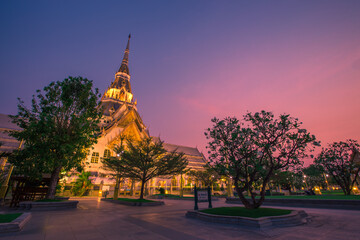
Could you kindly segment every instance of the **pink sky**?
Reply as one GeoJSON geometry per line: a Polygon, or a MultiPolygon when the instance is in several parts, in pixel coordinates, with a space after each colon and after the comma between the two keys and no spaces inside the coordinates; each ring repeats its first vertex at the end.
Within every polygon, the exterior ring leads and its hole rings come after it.
{"type": "Polygon", "coordinates": [[[3,34],[0,40],[0,113],[11,114],[16,113],[16,98],[21,96],[28,104],[36,89],[41,89],[52,81],[61,80],[68,76],[83,76],[93,80],[102,94],[114,78],[114,73],[119,67],[129,32],[132,34],[129,63],[133,93],[138,102],[138,110],[153,136],[160,136],[169,143],[197,147],[204,152],[207,141],[203,133],[211,124],[210,119],[215,117],[235,116],[239,118],[248,111],[272,110],[275,114],[288,113],[302,121],[305,127],[321,141],[323,146],[330,142],[344,140],[348,138],[360,140],[360,0],[278,1],[213,1],[209,0],[187,1],[133,1],[129,2],[105,1],[77,1],[54,2],[4,1],[0,3],[0,25],[3,34]]]}

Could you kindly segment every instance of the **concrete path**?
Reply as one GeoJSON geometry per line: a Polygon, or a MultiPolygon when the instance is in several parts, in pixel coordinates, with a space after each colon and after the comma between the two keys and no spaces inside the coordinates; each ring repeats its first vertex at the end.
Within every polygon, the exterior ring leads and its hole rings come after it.
{"type": "MultiPolygon", "coordinates": [[[[312,222],[305,225],[296,227],[275,229],[263,231],[226,225],[202,222],[198,220],[185,218],[186,211],[193,208],[193,201],[165,200],[166,205],[153,207],[133,207],[99,201],[96,197],[91,199],[80,199],[78,209],[62,211],[34,212],[31,220],[20,233],[0,234],[0,239],[13,240],[55,240],[59,239],[63,240],[72,239],[80,240],[105,239],[134,239],[138,240],[157,239],[189,240],[202,239],[249,239],[253,240],[260,239],[289,239],[293,240],[302,239],[343,239],[360,240],[360,211],[316,209],[304,209],[312,218],[312,222]]],[[[228,205],[222,200],[213,203],[214,207],[225,206],[235,206],[234,204],[228,205]]],[[[207,208],[207,203],[200,203],[200,208],[207,208]]]]}

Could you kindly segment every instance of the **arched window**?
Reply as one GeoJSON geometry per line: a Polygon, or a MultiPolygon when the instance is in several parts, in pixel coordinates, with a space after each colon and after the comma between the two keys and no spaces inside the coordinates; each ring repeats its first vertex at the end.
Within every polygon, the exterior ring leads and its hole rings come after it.
{"type": "Polygon", "coordinates": [[[97,152],[93,152],[91,159],[91,163],[98,163],[99,159],[99,153],[97,152]]]}
{"type": "Polygon", "coordinates": [[[104,157],[105,158],[109,158],[111,155],[111,153],[109,149],[105,149],[104,152],[103,158],[104,157]]]}

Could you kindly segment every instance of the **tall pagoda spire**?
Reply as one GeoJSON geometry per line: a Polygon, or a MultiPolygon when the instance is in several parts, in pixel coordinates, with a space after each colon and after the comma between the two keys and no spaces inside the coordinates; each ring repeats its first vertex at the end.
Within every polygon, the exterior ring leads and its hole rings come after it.
{"type": "Polygon", "coordinates": [[[129,34],[128,39],[127,45],[125,50],[122,62],[120,67],[118,71],[118,72],[122,72],[128,74],[129,74],[128,62],[129,56],[129,49],[131,34],[129,34]]]}
{"type": "MultiPolygon", "coordinates": [[[[115,80],[111,84],[111,85],[105,92],[102,100],[105,105],[105,102],[111,102],[116,105],[114,105],[114,110],[118,110],[119,106],[125,103],[133,105],[136,105],[136,101],[133,100],[133,95],[131,89],[129,67],[128,69],[129,49],[131,35],[129,33],[127,44],[124,55],[121,65],[119,69],[115,75],[115,80]]],[[[111,108],[109,104],[107,110],[105,110],[104,114],[111,108]]],[[[110,116],[112,114],[109,112],[110,116]]]]}

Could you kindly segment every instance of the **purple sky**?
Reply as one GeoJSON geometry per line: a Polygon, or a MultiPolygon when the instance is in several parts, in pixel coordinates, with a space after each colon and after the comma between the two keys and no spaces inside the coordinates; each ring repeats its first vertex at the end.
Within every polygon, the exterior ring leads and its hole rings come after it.
{"type": "Polygon", "coordinates": [[[276,114],[289,113],[303,121],[306,128],[324,144],[349,138],[360,140],[360,1],[185,1],[76,1],[0,1],[0,25],[1,29],[0,48],[0,113],[16,114],[16,98],[20,97],[28,103],[35,91],[56,80],[61,80],[70,75],[88,77],[103,92],[114,78],[114,74],[120,65],[128,34],[132,34],[129,63],[133,93],[138,101],[138,110],[153,136],[160,136],[169,143],[194,146],[205,152],[206,141],[203,132],[210,124],[211,117],[241,116],[248,111],[269,110],[276,114]]]}

